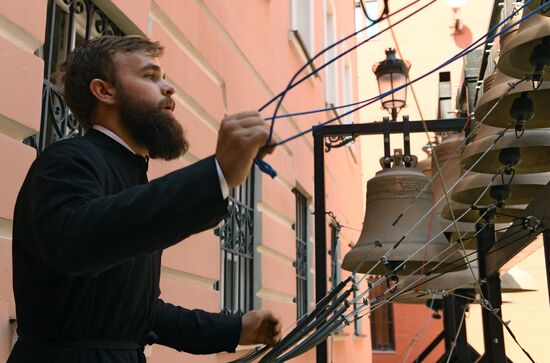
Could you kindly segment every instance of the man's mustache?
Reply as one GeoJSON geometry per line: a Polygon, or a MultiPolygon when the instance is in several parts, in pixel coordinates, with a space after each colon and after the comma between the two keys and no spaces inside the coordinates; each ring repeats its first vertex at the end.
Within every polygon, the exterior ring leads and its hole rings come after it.
{"type": "Polygon", "coordinates": [[[174,111],[175,107],[175,101],[170,97],[166,97],[168,98],[164,98],[160,103],[159,101],[159,108],[162,109],[168,109],[172,111],[174,111]]]}

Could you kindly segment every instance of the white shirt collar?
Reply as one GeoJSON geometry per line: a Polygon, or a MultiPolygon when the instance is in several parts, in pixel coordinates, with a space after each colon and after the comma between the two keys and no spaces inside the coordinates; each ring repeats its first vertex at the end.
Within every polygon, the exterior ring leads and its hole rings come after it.
{"type": "Polygon", "coordinates": [[[117,135],[108,129],[102,126],[98,125],[93,125],[93,129],[94,129],[103,133],[119,143],[120,144],[126,148],[134,154],[137,154],[134,150],[117,135]]]}

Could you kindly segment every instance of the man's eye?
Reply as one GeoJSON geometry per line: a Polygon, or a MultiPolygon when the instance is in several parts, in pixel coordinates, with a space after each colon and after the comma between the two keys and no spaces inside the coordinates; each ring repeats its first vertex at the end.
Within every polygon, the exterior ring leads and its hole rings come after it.
{"type": "Polygon", "coordinates": [[[147,78],[154,79],[156,78],[156,75],[153,73],[147,73],[145,77],[147,78]]]}

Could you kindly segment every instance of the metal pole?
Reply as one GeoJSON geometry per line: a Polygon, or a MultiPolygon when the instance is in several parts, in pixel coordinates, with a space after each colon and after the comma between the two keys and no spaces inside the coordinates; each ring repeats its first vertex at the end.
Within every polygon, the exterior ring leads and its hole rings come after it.
{"type": "Polygon", "coordinates": [[[482,316],[485,352],[483,358],[483,362],[507,362],[505,350],[503,328],[500,321],[493,315],[496,314],[501,317],[501,306],[502,302],[499,272],[497,271],[489,275],[486,272],[486,253],[492,246],[495,242],[495,231],[494,224],[489,224],[484,227],[478,224],[476,227],[478,231],[482,229],[477,238],[477,242],[479,271],[479,281],[481,281],[481,288],[482,296],[488,300],[490,308],[497,310],[493,313],[482,307],[482,316]]]}
{"type": "MultiPolygon", "coordinates": [[[[443,312],[445,339],[445,346],[446,352],[444,356],[446,361],[450,353],[452,356],[450,361],[454,363],[470,363],[469,350],[466,334],[466,328],[464,319],[465,309],[469,301],[461,296],[450,295],[443,298],[443,312]]],[[[470,296],[475,294],[467,290],[457,290],[458,295],[470,296]]]]}
{"type": "Polygon", "coordinates": [[[544,250],[545,258],[545,262],[547,281],[549,296],[549,302],[550,300],[550,230],[546,230],[543,232],[544,250]]]}
{"type": "MultiPolygon", "coordinates": [[[[315,290],[316,302],[319,302],[327,293],[326,279],[327,279],[326,253],[327,249],[326,237],[325,214],[325,186],[324,163],[324,137],[313,131],[314,141],[314,192],[315,214],[315,290]]],[[[316,363],[327,363],[328,354],[326,340],[316,346],[316,363]]]]}
{"type": "Polygon", "coordinates": [[[423,362],[426,357],[435,349],[444,338],[445,337],[445,333],[443,330],[424,350],[413,362],[414,363],[419,363],[423,362]]]}

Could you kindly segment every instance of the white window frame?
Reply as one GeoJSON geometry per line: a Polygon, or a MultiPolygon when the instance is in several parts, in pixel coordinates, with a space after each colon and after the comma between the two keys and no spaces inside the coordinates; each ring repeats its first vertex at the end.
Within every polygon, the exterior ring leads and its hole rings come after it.
{"type": "MultiPolygon", "coordinates": [[[[339,89],[338,70],[337,61],[327,66],[324,71],[325,75],[324,89],[325,93],[325,103],[328,105],[335,105],[339,103],[339,89]]],[[[324,0],[325,16],[325,48],[333,44],[337,41],[337,33],[336,14],[335,16],[333,5],[331,0],[324,0]]],[[[334,47],[327,51],[325,55],[325,63],[335,58],[338,52],[338,47],[334,47]]]]}
{"type": "Polygon", "coordinates": [[[304,64],[308,61],[314,53],[315,49],[314,45],[315,43],[314,0],[290,0],[290,20],[291,20],[289,37],[292,43],[297,50],[304,64]]]}

